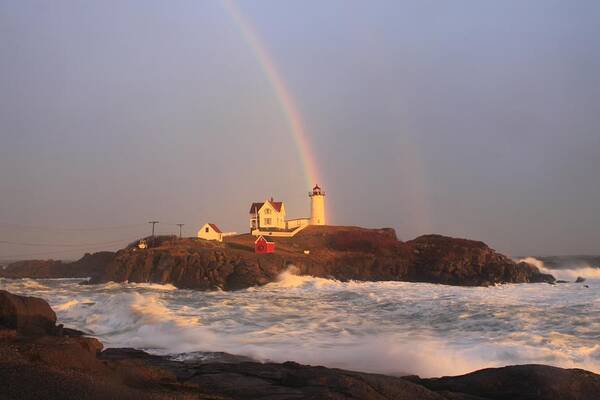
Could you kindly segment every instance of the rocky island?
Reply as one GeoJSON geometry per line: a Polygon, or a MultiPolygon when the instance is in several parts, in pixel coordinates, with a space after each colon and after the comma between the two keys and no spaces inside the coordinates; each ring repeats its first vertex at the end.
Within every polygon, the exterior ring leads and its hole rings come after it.
{"type": "Polygon", "coordinates": [[[179,361],[133,349],[105,349],[97,339],[83,336],[81,332],[58,325],[55,313],[45,301],[39,298],[19,296],[0,290],[0,380],[3,384],[0,397],[4,399],[193,399],[261,399],[278,400],[291,399],[382,400],[391,399],[456,400],[503,400],[507,399],[550,400],[593,400],[600,391],[600,375],[580,369],[565,369],[541,365],[521,365],[481,370],[463,376],[423,379],[416,376],[399,377],[290,363],[259,363],[244,358],[220,354],[197,361],[179,361]]]}
{"type": "Polygon", "coordinates": [[[180,288],[203,290],[237,290],[272,282],[284,271],[292,265],[299,274],[340,280],[425,282],[466,286],[482,286],[505,283],[554,282],[554,277],[540,272],[536,267],[526,263],[517,263],[489,247],[483,242],[436,235],[425,235],[409,241],[399,241],[393,229],[368,229],[356,227],[328,226],[309,226],[292,238],[272,238],[278,250],[270,254],[256,254],[254,250],[255,237],[249,234],[230,236],[219,242],[190,238],[163,237],[156,240],[154,245],[142,250],[133,244],[119,251],[88,254],[79,260],[71,263],[56,261],[24,261],[11,264],[0,272],[0,276],[11,278],[58,278],[91,277],[90,283],[119,282],[135,282],[168,283],[180,288]]]}

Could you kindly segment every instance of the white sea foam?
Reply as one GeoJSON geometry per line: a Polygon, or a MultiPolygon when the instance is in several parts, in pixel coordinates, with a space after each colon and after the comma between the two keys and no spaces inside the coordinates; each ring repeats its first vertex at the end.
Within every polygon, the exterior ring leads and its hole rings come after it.
{"type": "Polygon", "coordinates": [[[67,310],[81,303],[77,300],[75,298],[64,303],[52,306],[55,312],[62,312],[67,310]]]}
{"type": "Polygon", "coordinates": [[[267,284],[266,287],[270,289],[286,289],[293,288],[316,289],[322,288],[326,286],[339,284],[340,282],[336,280],[322,278],[305,275],[299,275],[299,269],[291,264],[287,269],[278,276],[275,282],[267,284]]]}
{"type": "Polygon", "coordinates": [[[47,287],[33,279],[26,278],[21,281],[23,287],[28,289],[35,290],[42,290],[47,289],[47,287]]]}
{"type": "Polygon", "coordinates": [[[50,302],[65,325],[84,330],[97,336],[109,347],[136,347],[162,354],[175,354],[202,351],[222,351],[249,356],[259,360],[288,361],[392,374],[416,373],[426,377],[459,374],[486,367],[520,363],[540,363],[569,367],[580,367],[600,373],[600,281],[590,280],[587,288],[580,284],[549,285],[545,284],[504,285],[486,288],[467,288],[418,283],[392,282],[347,282],[295,275],[291,269],[280,276],[278,281],[264,286],[235,292],[175,290],[167,285],[135,284],[80,285],[73,280],[41,280],[38,287],[22,280],[0,280],[0,288],[19,293],[43,297],[50,302]]]}
{"type": "Polygon", "coordinates": [[[127,283],[128,286],[134,288],[138,288],[155,290],[160,291],[168,291],[177,290],[177,289],[174,285],[170,284],[147,283],[127,283]]]}

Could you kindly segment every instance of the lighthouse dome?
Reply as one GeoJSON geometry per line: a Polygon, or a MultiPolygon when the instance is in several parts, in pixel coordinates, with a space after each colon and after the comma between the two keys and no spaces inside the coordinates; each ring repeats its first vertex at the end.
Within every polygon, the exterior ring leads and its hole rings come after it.
{"type": "Polygon", "coordinates": [[[311,195],[312,194],[313,195],[324,195],[324,194],[318,184],[317,184],[313,187],[311,195]]]}

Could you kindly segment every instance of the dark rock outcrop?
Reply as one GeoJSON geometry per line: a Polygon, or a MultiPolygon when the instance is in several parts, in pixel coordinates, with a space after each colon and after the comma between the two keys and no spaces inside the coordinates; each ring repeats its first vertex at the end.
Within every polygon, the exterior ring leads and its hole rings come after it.
{"type": "Polygon", "coordinates": [[[0,271],[0,276],[8,278],[44,278],[67,277],[68,273],[63,267],[66,264],[61,261],[49,259],[50,260],[24,260],[11,263],[4,267],[0,271]]]}
{"type": "Polygon", "coordinates": [[[167,368],[174,372],[178,382],[189,387],[194,387],[203,394],[234,399],[280,400],[293,399],[349,399],[406,400],[418,399],[425,400],[445,400],[443,396],[422,386],[400,378],[374,374],[370,374],[322,367],[306,366],[291,362],[279,364],[269,363],[243,362],[245,363],[217,363],[189,365],[172,365],[167,368]]]}
{"type": "Polygon", "coordinates": [[[403,399],[442,400],[446,399],[465,400],[548,400],[553,399],[576,400],[591,400],[597,398],[600,376],[584,370],[565,369],[540,365],[527,365],[488,369],[461,376],[427,379],[415,377],[396,377],[314,366],[301,365],[293,362],[282,363],[174,361],[162,356],[150,355],[142,351],[130,349],[108,349],[99,354],[98,360],[107,368],[94,364],[77,366],[81,372],[100,374],[106,379],[117,373],[121,384],[128,388],[143,389],[147,391],[144,396],[171,396],[176,399],[183,395],[203,399],[265,399],[274,400],[295,399],[380,400],[403,399]]]}
{"type": "Polygon", "coordinates": [[[84,278],[102,275],[105,267],[113,258],[116,253],[104,251],[91,254],[86,254],[79,260],[72,262],[66,262],[54,260],[32,260],[20,261],[9,264],[5,269],[0,270],[0,277],[11,278],[30,278],[37,279],[60,278],[84,278]]]}
{"type": "Polygon", "coordinates": [[[164,238],[151,248],[141,250],[132,245],[115,253],[99,253],[88,255],[74,263],[38,266],[34,263],[9,266],[8,271],[0,271],[0,277],[91,277],[91,283],[117,282],[158,283],[169,283],[181,288],[208,290],[218,289],[235,290],[269,283],[277,279],[278,275],[292,265],[299,274],[342,280],[377,281],[385,280],[423,282],[470,286],[503,283],[555,282],[551,275],[541,273],[536,267],[525,263],[517,263],[490,248],[482,242],[447,237],[439,235],[426,235],[407,242],[398,241],[393,229],[367,229],[354,227],[310,226],[292,238],[271,238],[276,242],[277,250],[274,254],[255,254],[253,245],[255,238],[249,235],[228,236],[223,243],[192,239],[164,238]]]}
{"type": "Polygon", "coordinates": [[[600,398],[600,375],[579,369],[565,369],[542,365],[517,365],[500,368],[486,369],[460,376],[428,379],[413,379],[413,381],[435,391],[457,392],[494,400],[596,400],[600,398]]]}
{"type": "Polygon", "coordinates": [[[411,272],[409,279],[418,281],[472,286],[502,283],[555,282],[551,275],[541,273],[535,266],[522,262],[517,264],[509,258],[494,251],[483,242],[464,239],[451,238],[439,235],[425,235],[408,242],[416,255],[415,265],[411,272]]]}
{"type": "Polygon", "coordinates": [[[170,283],[180,288],[236,290],[271,282],[291,264],[299,274],[342,280],[382,281],[387,280],[425,282],[470,286],[503,283],[554,282],[553,276],[541,273],[535,266],[524,263],[517,263],[493,250],[481,242],[434,235],[423,236],[408,242],[398,241],[392,229],[381,229],[373,230],[350,227],[321,227],[313,226],[305,229],[293,238],[273,238],[277,246],[276,253],[258,255],[253,252],[253,237],[245,234],[229,238],[223,243],[217,243],[188,239],[165,242],[159,247],[143,250],[132,248],[119,251],[101,274],[92,279],[92,283],[115,281],[170,283]],[[310,254],[304,254],[304,250],[309,250],[310,254]]]}

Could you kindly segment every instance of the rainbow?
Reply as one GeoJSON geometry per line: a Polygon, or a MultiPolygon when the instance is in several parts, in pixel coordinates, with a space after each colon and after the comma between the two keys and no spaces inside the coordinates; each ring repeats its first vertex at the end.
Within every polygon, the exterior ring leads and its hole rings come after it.
{"type": "Polygon", "coordinates": [[[256,31],[243,15],[233,0],[222,0],[225,8],[238,26],[244,38],[253,51],[272,87],[279,102],[288,124],[294,141],[297,147],[303,167],[308,188],[312,188],[313,184],[321,182],[319,178],[317,165],[310,144],[306,131],[303,125],[301,116],[290,93],[273,60],[263,44],[262,44],[256,31]]]}

